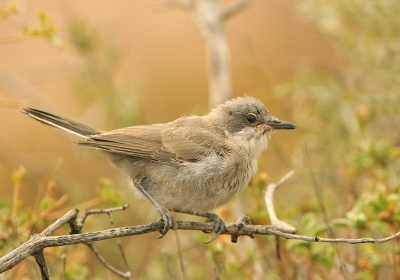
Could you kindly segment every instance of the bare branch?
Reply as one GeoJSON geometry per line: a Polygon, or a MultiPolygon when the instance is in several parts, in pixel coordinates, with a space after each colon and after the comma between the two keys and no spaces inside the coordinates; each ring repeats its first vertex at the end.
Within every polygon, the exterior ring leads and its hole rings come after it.
{"type": "Polygon", "coordinates": [[[240,0],[227,4],[223,4],[221,0],[204,0],[200,1],[188,0],[171,0],[165,2],[166,5],[173,8],[177,7],[186,10],[190,15],[193,22],[196,26],[204,41],[206,49],[207,60],[209,81],[209,103],[211,108],[230,99],[232,95],[230,70],[230,58],[228,45],[223,27],[223,21],[246,7],[249,1],[245,0],[240,0]]]}
{"type": "Polygon", "coordinates": [[[62,255],[63,269],[62,280],[65,280],[66,272],[66,255],[64,252],[62,255]]]}
{"type": "MultiPolygon", "coordinates": [[[[10,269],[29,256],[40,254],[45,247],[63,246],[81,243],[87,243],[120,237],[144,234],[152,232],[157,232],[163,229],[164,225],[162,221],[141,225],[126,227],[114,228],[101,231],[61,236],[48,236],[63,224],[70,223],[76,216],[79,210],[73,209],[67,213],[46,229],[40,234],[33,235],[30,240],[24,243],[8,254],[0,258],[0,273],[10,269]]],[[[380,239],[368,238],[353,239],[337,238],[325,238],[304,236],[287,233],[277,230],[276,227],[267,225],[247,225],[248,218],[245,214],[235,223],[226,223],[226,228],[222,234],[227,234],[235,237],[234,241],[240,236],[269,235],[273,235],[289,239],[295,239],[312,242],[347,243],[351,244],[368,243],[384,243],[400,236],[400,232],[385,238],[380,239]]],[[[177,229],[184,230],[193,230],[207,232],[211,232],[215,226],[213,222],[197,222],[177,221],[177,229]]]]}
{"type": "Polygon", "coordinates": [[[193,1],[191,0],[169,0],[167,1],[163,1],[161,4],[167,8],[174,9],[180,9],[189,10],[192,5],[193,5],[193,1]]]}
{"type": "Polygon", "coordinates": [[[312,237],[293,234],[286,233],[275,230],[267,230],[269,231],[268,235],[274,235],[288,239],[294,239],[301,240],[309,242],[316,242],[339,243],[357,244],[366,243],[384,243],[394,239],[400,236],[400,232],[398,232],[388,237],[379,239],[371,238],[358,238],[354,239],[340,238],[328,238],[312,237]]]}
{"type": "Polygon", "coordinates": [[[89,209],[84,212],[80,218],[79,217],[78,224],[79,224],[83,225],[87,217],[88,216],[92,214],[103,214],[105,213],[109,215],[110,219],[110,223],[113,224],[112,213],[113,212],[118,211],[122,211],[129,207],[128,203],[127,205],[126,203],[125,205],[117,207],[104,209],[89,209]]]}
{"type": "Polygon", "coordinates": [[[238,0],[225,4],[221,12],[221,17],[224,19],[226,19],[232,16],[246,8],[249,7],[250,3],[250,0],[238,0]]]}
{"type": "Polygon", "coordinates": [[[46,280],[50,279],[47,266],[45,260],[43,251],[39,252],[41,253],[35,254],[33,256],[40,269],[41,277],[42,280],[46,280]]]}
{"type": "Polygon", "coordinates": [[[47,228],[40,234],[38,235],[43,236],[49,236],[52,234],[62,226],[67,223],[69,223],[75,219],[79,211],[79,210],[75,208],[69,211],[63,216],[57,220],[47,228]]]}
{"type": "MultiPolygon", "coordinates": [[[[125,203],[125,205],[118,207],[103,209],[89,209],[85,211],[77,221],[70,222],[71,231],[69,232],[72,234],[76,234],[81,233],[82,228],[84,223],[89,215],[94,214],[108,214],[110,219],[110,223],[113,224],[112,213],[116,211],[121,211],[127,209],[129,205],[125,203]]],[[[118,239],[117,240],[118,244],[125,264],[129,271],[125,272],[120,271],[109,264],[106,261],[100,254],[97,250],[94,244],[91,242],[86,243],[91,250],[101,263],[107,268],[116,274],[126,279],[131,279],[131,274],[128,262],[127,261],[122,247],[118,239]]]]}
{"type": "Polygon", "coordinates": [[[125,251],[120,240],[118,238],[117,240],[116,239],[117,243],[117,244],[120,251],[125,265],[127,269],[130,273],[130,277],[127,279],[132,279],[133,276],[132,275],[130,266],[126,256],[125,251]]]}
{"type": "Polygon", "coordinates": [[[228,3],[224,3],[220,0],[203,0],[199,1],[189,0],[167,0],[163,2],[165,7],[174,9],[178,8],[187,11],[198,30],[204,41],[206,51],[209,82],[209,107],[212,108],[219,104],[224,102],[232,97],[231,79],[230,70],[230,60],[229,47],[225,35],[223,24],[226,19],[236,14],[249,6],[251,0],[237,0],[228,3]]]}
{"type": "Polygon", "coordinates": [[[103,265],[110,270],[116,274],[126,279],[131,279],[131,273],[130,271],[126,272],[123,272],[115,268],[107,263],[105,259],[101,256],[92,242],[88,242],[90,243],[86,243],[91,250],[103,265]]]}
{"type": "Polygon", "coordinates": [[[184,280],[188,279],[187,278],[185,270],[185,267],[183,261],[182,250],[179,238],[179,235],[177,231],[175,235],[177,246],[178,256],[179,262],[182,278],[184,280]]]}
{"type": "Polygon", "coordinates": [[[293,234],[296,233],[296,229],[292,226],[278,219],[274,208],[273,199],[274,192],[282,185],[294,174],[294,170],[289,171],[286,175],[282,177],[280,181],[276,183],[272,183],[268,184],[266,194],[265,192],[265,197],[264,197],[267,209],[271,222],[272,226],[273,226],[280,231],[293,234]]]}
{"type": "MultiPolygon", "coordinates": [[[[47,280],[50,279],[49,276],[47,265],[45,260],[43,250],[39,250],[41,251],[31,255],[35,258],[37,264],[39,267],[41,275],[41,279],[43,280],[47,280]]],[[[30,236],[30,239],[35,239],[37,236],[37,234],[33,232],[32,232],[30,236]]]]}

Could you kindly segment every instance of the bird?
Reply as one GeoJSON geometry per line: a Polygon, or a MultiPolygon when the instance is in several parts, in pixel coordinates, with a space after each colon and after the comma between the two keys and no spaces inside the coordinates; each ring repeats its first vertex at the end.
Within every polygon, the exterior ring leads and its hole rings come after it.
{"type": "Polygon", "coordinates": [[[244,96],[231,99],[215,107],[207,114],[200,116],[183,116],[171,122],[157,124],[133,126],[107,131],[99,130],[69,119],[41,110],[30,107],[23,107],[18,111],[40,122],[63,130],[83,138],[75,144],[94,148],[105,152],[114,164],[127,176],[129,184],[139,198],[146,199],[158,210],[164,223],[160,238],[176,226],[173,218],[170,212],[185,213],[205,217],[206,221],[215,223],[213,230],[215,234],[207,243],[213,241],[226,230],[225,222],[216,214],[210,211],[225,204],[236,194],[247,186],[257,169],[257,162],[262,150],[266,149],[272,134],[278,130],[297,128],[294,124],[280,120],[272,115],[260,100],[249,96],[244,96]]]}

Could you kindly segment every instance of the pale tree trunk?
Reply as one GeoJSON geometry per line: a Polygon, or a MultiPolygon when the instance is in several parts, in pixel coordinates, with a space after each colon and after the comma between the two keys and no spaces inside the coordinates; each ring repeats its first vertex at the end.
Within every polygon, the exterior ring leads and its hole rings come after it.
{"type": "Polygon", "coordinates": [[[224,20],[246,7],[249,1],[239,0],[223,5],[220,0],[182,0],[179,3],[190,12],[192,19],[198,28],[201,35],[205,43],[207,59],[209,82],[209,106],[212,108],[219,104],[224,102],[232,97],[229,48],[225,35],[223,27],[224,20]]]}

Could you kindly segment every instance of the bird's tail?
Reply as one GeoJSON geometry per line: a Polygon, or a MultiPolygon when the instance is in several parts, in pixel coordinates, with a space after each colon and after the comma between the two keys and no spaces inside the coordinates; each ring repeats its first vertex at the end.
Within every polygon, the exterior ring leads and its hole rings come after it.
{"type": "Polygon", "coordinates": [[[19,112],[27,115],[34,119],[35,119],[45,124],[61,129],[73,134],[77,135],[81,137],[86,137],[88,136],[102,133],[102,131],[94,129],[85,125],[68,119],[63,117],[58,116],[48,112],[36,109],[29,107],[24,107],[19,110],[19,112]]]}

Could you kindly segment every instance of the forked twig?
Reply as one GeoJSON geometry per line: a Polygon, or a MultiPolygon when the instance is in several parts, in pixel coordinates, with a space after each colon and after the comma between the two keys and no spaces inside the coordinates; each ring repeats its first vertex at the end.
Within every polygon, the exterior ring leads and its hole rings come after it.
{"type": "MultiPolygon", "coordinates": [[[[112,212],[125,210],[130,205],[126,204],[125,205],[118,207],[103,209],[87,209],[81,216],[76,223],[71,223],[71,234],[81,233],[82,228],[84,223],[89,215],[96,214],[108,214],[110,219],[110,223],[113,224],[112,212]]],[[[128,269],[128,272],[123,272],[115,268],[106,262],[106,260],[101,256],[93,242],[86,242],[86,244],[102,264],[107,268],[116,274],[126,279],[131,279],[132,275],[122,247],[118,239],[117,238],[117,243],[121,252],[125,265],[128,269]]]]}
{"type": "Polygon", "coordinates": [[[92,214],[108,214],[108,215],[110,219],[110,223],[113,224],[112,213],[113,212],[118,211],[122,211],[129,207],[129,206],[130,205],[126,204],[125,205],[117,207],[112,208],[100,209],[89,209],[85,210],[85,211],[77,221],[75,220],[71,221],[70,225],[71,229],[71,234],[75,234],[80,233],[84,223],[87,217],[92,214]]]}
{"type": "Polygon", "coordinates": [[[271,225],[273,226],[280,231],[293,234],[296,233],[296,229],[292,226],[278,219],[274,208],[273,199],[274,192],[282,185],[294,174],[294,170],[291,170],[276,183],[269,183],[267,187],[267,190],[264,197],[268,213],[271,221],[271,225]]]}

